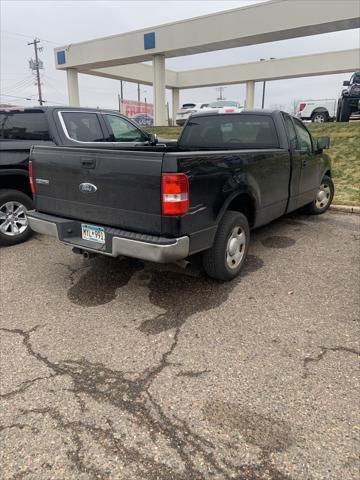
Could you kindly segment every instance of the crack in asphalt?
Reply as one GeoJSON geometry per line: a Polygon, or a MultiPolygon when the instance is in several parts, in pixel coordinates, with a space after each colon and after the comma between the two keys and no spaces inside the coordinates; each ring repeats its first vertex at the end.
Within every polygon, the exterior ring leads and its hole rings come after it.
{"type": "MultiPolygon", "coordinates": [[[[97,467],[87,460],[86,435],[111,457],[117,455],[125,465],[136,469],[137,476],[151,480],[204,480],[210,478],[224,479],[236,478],[250,480],[267,479],[267,472],[273,467],[261,458],[259,465],[241,465],[233,463],[217,452],[215,444],[194,431],[187,422],[173,414],[169,415],[157,401],[151,391],[154,382],[164,369],[181,365],[171,362],[170,358],[178,344],[181,327],[188,317],[199,311],[210,310],[220,305],[226,300],[237,282],[222,284],[206,278],[197,279],[181,276],[172,272],[162,272],[152,271],[149,286],[151,303],[166,311],[142,323],[138,329],[148,334],[156,334],[170,329],[174,330],[171,343],[156,365],[150,366],[139,373],[109,369],[102,363],[93,363],[83,358],[79,360],[67,359],[55,362],[33,348],[30,336],[39,329],[38,325],[29,330],[2,328],[5,332],[20,335],[28,354],[47,367],[52,374],[23,382],[20,387],[4,395],[8,399],[24,392],[37,382],[59,376],[66,376],[72,380],[72,387],[65,390],[73,394],[82,414],[87,410],[84,394],[99,403],[109,404],[127,415],[133,425],[145,429],[156,449],[159,441],[166,443],[173,453],[175,465],[166,464],[135,446],[127,446],[124,439],[120,437],[112,422],[107,418],[108,429],[82,420],[70,421],[56,407],[32,408],[20,411],[23,416],[36,415],[47,416],[55,422],[57,428],[67,433],[73,445],[66,453],[72,468],[80,474],[86,473],[91,478],[110,478],[111,472],[97,467]],[[201,290],[200,300],[194,304],[184,301],[195,288],[201,290]]],[[[60,264],[68,269],[70,283],[69,298],[77,304],[89,306],[88,302],[95,290],[98,294],[99,283],[86,283],[95,276],[88,265],[74,268],[66,264],[60,264]],[[74,277],[79,271],[86,268],[86,272],[76,283],[74,277]]],[[[107,276],[106,286],[111,285],[111,300],[119,286],[126,284],[136,270],[143,268],[141,263],[124,260],[112,266],[112,274],[107,276]]],[[[262,267],[264,262],[254,256],[250,256],[243,276],[262,267]]],[[[209,372],[205,370],[197,371],[187,370],[178,372],[177,377],[197,378],[209,372]]],[[[104,277],[108,261],[98,260],[94,268],[104,277]]],[[[100,294],[90,306],[98,304],[99,300],[110,301],[100,294]]],[[[290,480],[286,477],[278,476],[279,480],[290,480]]]]}
{"type": "MultiPolygon", "coordinates": [[[[134,377],[129,378],[129,372],[111,369],[100,363],[93,363],[85,359],[75,360],[68,359],[55,362],[33,348],[30,336],[39,329],[38,325],[29,330],[2,328],[3,331],[21,336],[28,354],[51,370],[51,375],[42,379],[48,379],[59,376],[66,376],[71,378],[73,385],[71,389],[66,389],[75,395],[76,401],[80,402],[80,411],[84,411],[86,405],[81,396],[85,395],[100,403],[109,404],[128,415],[132,424],[145,428],[155,447],[159,441],[165,441],[175,455],[176,465],[170,466],[151,456],[135,446],[128,446],[111,421],[107,419],[108,429],[82,420],[68,420],[57,407],[30,408],[21,410],[21,416],[39,415],[53,419],[57,429],[68,434],[73,445],[67,452],[67,457],[70,462],[71,468],[80,474],[86,473],[90,479],[111,478],[111,471],[94,465],[88,460],[86,446],[86,436],[89,437],[110,456],[118,456],[123,464],[136,470],[138,478],[154,480],[202,480],[213,478],[228,480],[235,478],[250,480],[268,479],[268,472],[277,474],[270,479],[289,480],[289,476],[283,476],[261,457],[259,465],[236,465],[217,453],[214,443],[196,432],[183,420],[174,415],[168,415],[154,397],[151,391],[154,381],[164,369],[174,365],[169,361],[179,342],[180,328],[176,329],[169,347],[162,354],[158,363],[145,369],[134,377]],[[182,467],[178,465],[176,458],[180,460],[182,467]]],[[[207,371],[195,372],[181,372],[187,376],[199,376],[207,371]]],[[[23,428],[18,424],[13,424],[14,428],[23,428]]],[[[13,395],[21,393],[18,388],[13,395]]],[[[38,376],[32,383],[41,380],[38,376]]],[[[30,380],[26,387],[30,387],[30,380]]]]}
{"type": "MultiPolygon", "coordinates": [[[[20,383],[19,388],[3,394],[0,394],[0,398],[5,399],[11,398],[21,393],[23,393],[27,390],[35,383],[39,381],[49,379],[57,375],[53,374],[53,375],[36,377],[36,378],[29,380],[24,381],[20,383]]],[[[6,331],[8,330],[6,329],[0,329],[6,331]]]]}
{"type": "Polygon", "coordinates": [[[201,376],[206,373],[209,373],[211,370],[204,369],[206,370],[196,371],[181,371],[176,375],[179,377],[197,378],[201,376]]]}
{"type": "Polygon", "coordinates": [[[163,370],[172,364],[169,360],[178,343],[180,329],[176,330],[170,346],[162,355],[158,364],[147,368],[137,376],[135,380],[129,379],[126,372],[112,370],[100,363],[92,363],[84,359],[54,362],[34,349],[31,342],[31,336],[40,326],[36,326],[27,331],[4,328],[0,330],[21,336],[27,352],[53,372],[52,377],[66,375],[73,380],[73,393],[89,395],[98,402],[108,403],[128,414],[136,424],[146,427],[154,442],[159,435],[166,441],[181,460],[184,466],[184,472],[179,471],[160,462],[134,448],[127,447],[115,434],[112,426],[106,430],[82,421],[69,421],[55,408],[51,407],[22,410],[22,415],[38,414],[50,416],[61,430],[69,432],[75,448],[67,453],[74,469],[81,473],[85,472],[92,478],[109,478],[107,472],[91,466],[85,461],[84,445],[80,435],[86,432],[111,455],[116,451],[126,463],[131,463],[138,471],[139,475],[145,474],[148,480],[167,480],[171,478],[175,480],[205,479],[204,473],[196,467],[194,457],[202,457],[206,465],[225,478],[230,478],[225,469],[217,459],[212,451],[215,445],[194,432],[182,421],[170,418],[151,395],[150,388],[157,377],[163,370]]]}
{"type": "Polygon", "coordinates": [[[341,346],[333,347],[329,347],[319,346],[321,352],[317,356],[313,357],[305,357],[303,361],[303,367],[304,369],[303,378],[308,378],[311,374],[309,367],[310,364],[313,363],[317,364],[325,357],[328,352],[344,352],[354,354],[358,356],[360,355],[360,352],[355,349],[347,347],[341,346]]]}

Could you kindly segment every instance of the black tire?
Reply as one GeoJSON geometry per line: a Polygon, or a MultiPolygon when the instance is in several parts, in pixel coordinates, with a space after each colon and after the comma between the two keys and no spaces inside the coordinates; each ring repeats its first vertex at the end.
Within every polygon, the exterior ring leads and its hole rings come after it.
{"type": "Polygon", "coordinates": [[[343,98],[341,104],[339,119],[340,122],[348,122],[351,115],[351,108],[347,99],[345,98],[343,98]]]}
{"type": "Polygon", "coordinates": [[[341,110],[342,100],[343,99],[339,98],[337,108],[336,118],[336,122],[340,122],[340,114],[341,110]]]}
{"type": "Polygon", "coordinates": [[[206,273],[211,277],[218,280],[229,281],[236,277],[239,273],[243,265],[247,255],[250,239],[250,231],[248,221],[245,215],[235,211],[227,211],[224,215],[218,227],[213,246],[203,254],[203,266],[206,273]],[[240,250],[242,257],[239,264],[233,268],[229,268],[227,261],[227,253],[228,243],[233,232],[236,227],[239,227],[239,232],[244,233],[245,237],[245,243],[243,247],[243,251],[240,250]]]}
{"type": "Polygon", "coordinates": [[[318,111],[320,112],[315,112],[312,114],[311,121],[314,123],[322,123],[327,122],[329,121],[329,117],[327,112],[323,111],[318,111]]]}
{"type": "MultiPolygon", "coordinates": [[[[33,207],[32,199],[29,196],[22,192],[17,190],[3,189],[5,190],[0,190],[0,212],[5,212],[5,205],[9,202],[15,202],[24,206],[26,210],[31,210],[33,207]]],[[[25,230],[18,234],[12,235],[5,233],[0,230],[0,245],[5,246],[9,246],[21,243],[27,240],[32,234],[32,232],[29,225],[27,225],[25,230]]],[[[0,229],[5,220],[5,219],[0,218],[0,229]]]]}
{"type": "Polygon", "coordinates": [[[307,205],[305,208],[306,213],[313,215],[317,215],[322,214],[326,212],[330,206],[332,202],[334,194],[334,184],[331,178],[327,176],[324,176],[321,182],[319,191],[323,185],[327,186],[329,190],[329,196],[325,198],[327,199],[325,206],[321,206],[321,201],[316,198],[315,197],[314,201],[307,205]]]}

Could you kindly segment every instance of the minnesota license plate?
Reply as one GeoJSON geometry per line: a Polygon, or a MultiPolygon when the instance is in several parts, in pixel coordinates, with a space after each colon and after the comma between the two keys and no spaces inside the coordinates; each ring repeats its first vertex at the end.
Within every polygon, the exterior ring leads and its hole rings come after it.
{"type": "Polygon", "coordinates": [[[85,240],[93,241],[99,243],[105,243],[105,231],[103,227],[101,227],[85,224],[81,224],[82,230],[82,238],[85,240]]]}

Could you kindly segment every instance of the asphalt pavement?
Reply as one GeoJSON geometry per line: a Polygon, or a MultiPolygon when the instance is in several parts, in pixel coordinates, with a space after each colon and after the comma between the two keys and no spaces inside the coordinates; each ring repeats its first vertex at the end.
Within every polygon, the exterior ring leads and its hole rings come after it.
{"type": "Polygon", "coordinates": [[[0,421],[1,479],[68,480],[103,479],[130,480],[331,480],[359,480],[358,439],[359,413],[359,264],[360,216],[330,212],[318,217],[290,215],[254,232],[249,257],[240,278],[226,284],[207,279],[196,264],[184,270],[177,266],[161,266],[130,259],[94,258],[86,260],[51,238],[38,235],[25,244],[0,250],[1,291],[1,417],[0,421]]]}

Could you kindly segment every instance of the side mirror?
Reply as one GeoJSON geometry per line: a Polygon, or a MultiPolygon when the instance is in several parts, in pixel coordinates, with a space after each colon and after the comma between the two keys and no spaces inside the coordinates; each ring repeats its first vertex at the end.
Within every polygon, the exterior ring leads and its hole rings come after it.
{"type": "Polygon", "coordinates": [[[156,145],[158,143],[158,139],[157,134],[150,133],[149,136],[149,143],[152,145],[156,145]]]}
{"type": "Polygon", "coordinates": [[[330,145],[330,137],[324,136],[317,138],[317,150],[320,151],[324,150],[325,149],[329,149],[330,145]]]}
{"type": "Polygon", "coordinates": [[[343,81],[343,86],[350,86],[350,81],[343,81]]]}

